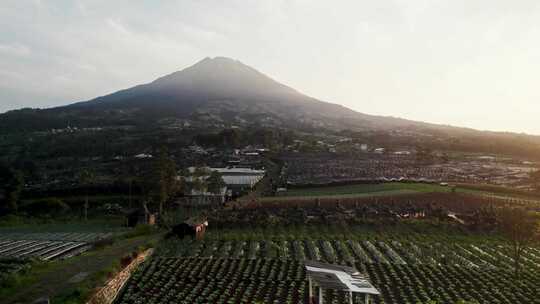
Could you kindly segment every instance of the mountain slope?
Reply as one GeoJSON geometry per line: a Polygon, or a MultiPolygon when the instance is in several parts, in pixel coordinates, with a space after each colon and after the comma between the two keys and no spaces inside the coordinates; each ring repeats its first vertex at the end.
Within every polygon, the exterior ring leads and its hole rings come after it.
{"type": "Polygon", "coordinates": [[[318,127],[335,129],[382,128],[417,124],[405,120],[372,116],[359,113],[339,105],[323,102],[302,94],[297,91],[274,80],[254,69],[238,61],[222,57],[207,58],[185,69],[160,78],[150,83],[137,86],[91,100],[53,109],[13,111],[0,116],[0,125],[5,131],[28,130],[36,131],[45,128],[61,128],[69,124],[87,127],[92,126],[146,124],[172,118],[185,119],[204,113],[222,122],[227,121],[234,123],[249,121],[258,123],[252,119],[263,119],[273,122],[277,125],[297,127],[318,127]]]}
{"type": "MultiPolygon", "coordinates": [[[[15,135],[21,138],[27,137],[16,135],[22,132],[47,131],[72,127],[112,127],[111,129],[130,127],[135,138],[147,130],[176,130],[188,127],[191,134],[234,127],[252,130],[262,127],[274,129],[279,128],[316,133],[349,130],[342,134],[349,134],[381,145],[393,143],[403,146],[428,145],[437,149],[489,153],[525,155],[537,158],[540,153],[540,137],[509,133],[485,132],[462,128],[431,124],[390,117],[373,116],[356,112],[342,106],[314,99],[274,80],[241,62],[222,57],[205,59],[188,68],[157,79],[151,82],[87,101],[50,109],[25,109],[8,112],[0,115],[0,135],[15,135]]],[[[10,142],[3,143],[0,136],[0,146],[12,147],[10,142]]]]}

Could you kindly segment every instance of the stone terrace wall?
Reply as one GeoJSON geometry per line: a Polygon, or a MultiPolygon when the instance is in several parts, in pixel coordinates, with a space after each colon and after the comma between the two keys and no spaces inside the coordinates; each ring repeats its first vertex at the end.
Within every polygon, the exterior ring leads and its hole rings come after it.
{"type": "Polygon", "coordinates": [[[100,289],[86,304],[112,304],[123,287],[130,277],[132,273],[136,270],[139,265],[152,255],[154,249],[148,249],[140,254],[131,263],[118,273],[117,273],[115,277],[108,281],[105,286],[100,289]]]}

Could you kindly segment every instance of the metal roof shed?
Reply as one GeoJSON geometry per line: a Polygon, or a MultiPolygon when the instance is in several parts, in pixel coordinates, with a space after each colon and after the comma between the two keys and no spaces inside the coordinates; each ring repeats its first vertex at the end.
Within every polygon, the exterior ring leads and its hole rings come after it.
{"type": "Polygon", "coordinates": [[[309,297],[312,302],[314,298],[313,293],[313,287],[318,285],[318,303],[322,304],[324,291],[326,289],[340,290],[349,293],[349,303],[353,304],[353,293],[365,294],[365,303],[368,304],[370,300],[370,295],[380,295],[380,292],[368,281],[366,277],[362,275],[354,268],[346,266],[327,264],[315,261],[306,261],[305,264],[309,285],[309,297]]]}

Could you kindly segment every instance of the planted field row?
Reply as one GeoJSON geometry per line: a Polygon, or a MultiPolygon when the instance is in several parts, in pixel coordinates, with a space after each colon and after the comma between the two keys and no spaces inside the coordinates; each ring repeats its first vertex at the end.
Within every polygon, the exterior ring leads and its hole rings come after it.
{"type": "MultiPolygon", "coordinates": [[[[116,302],[118,304],[152,303],[307,303],[308,291],[303,262],[296,260],[268,259],[164,258],[157,257],[148,262],[135,273],[116,302]]],[[[405,265],[378,263],[373,264],[355,263],[356,268],[368,275],[374,286],[380,290],[382,295],[373,299],[374,303],[424,303],[430,300],[435,300],[439,303],[455,303],[460,300],[476,301],[480,303],[533,303],[538,297],[538,288],[540,279],[538,275],[518,283],[514,279],[508,270],[473,269],[450,266],[418,265],[405,265]]],[[[325,303],[348,303],[346,295],[338,291],[326,291],[325,296],[325,303]]]]}
{"type": "MultiPolygon", "coordinates": [[[[352,264],[357,262],[370,264],[379,263],[383,264],[414,265],[420,264],[433,265],[460,266],[470,268],[488,269],[505,268],[512,268],[514,263],[510,253],[510,248],[500,245],[495,246],[491,244],[462,244],[422,243],[366,240],[362,241],[354,240],[282,240],[278,241],[266,240],[243,240],[233,241],[221,240],[191,241],[171,240],[162,244],[157,253],[163,256],[180,257],[237,258],[255,259],[264,258],[292,259],[297,260],[317,260],[332,263],[339,263],[352,264]]],[[[531,248],[524,253],[524,268],[540,272],[540,256],[535,248],[531,248]]]]}
{"type": "Polygon", "coordinates": [[[381,293],[385,303],[425,303],[432,299],[439,303],[456,303],[461,300],[488,304],[501,303],[538,303],[540,280],[540,275],[538,271],[529,272],[526,278],[519,282],[515,279],[511,270],[502,268],[494,269],[457,267],[453,266],[380,264],[357,264],[357,268],[368,274],[373,285],[377,287],[381,293]]]}
{"type": "MultiPolygon", "coordinates": [[[[130,280],[116,303],[121,304],[148,303],[152,304],[163,303],[307,303],[308,298],[307,287],[303,265],[297,261],[289,260],[285,261],[281,260],[261,259],[257,260],[239,259],[175,258],[155,258],[139,270],[130,280]]],[[[326,299],[333,303],[345,303],[345,295],[337,292],[329,292],[326,299]]]]}
{"type": "Polygon", "coordinates": [[[475,211],[482,208],[494,206],[504,206],[510,204],[517,206],[530,207],[534,207],[532,201],[499,197],[485,196],[468,193],[434,192],[425,192],[412,193],[397,195],[390,195],[355,197],[354,195],[349,197],[315,196],[266,197],[259,202],[251,202],[242,205],[243,209],[242,212],[249,212],[250,209],[258,211],[262,209],[270,211],[278,211],[279,209],[302,208],[308,212],[315,211],[322,208],[334,211],[341,208],[356,209],[361,209],[370,208],[376,211],[381,211],[389,208],[394,209],[395,212],[400,213],[401,209],[417,209],[426,211],[426,209],[441,208],[457,213],[467,213],[475,211]],[[315,210],[308,209],[315,208],[315,210]]]}
{"type": "Polygon", "coordinates": [[[0,241],[11,240],[36,240],[59,241],[87,242],[93,242],[98,240],[112,237],[114,233],[0,233],[0,241]]]}
{"type": "Polygon", "coordinates": [[[456,230],[445,231],[434,227],[428,223],[415,222],[408,225],[380,225],[375,228],[365,225],[345,225],[336,223],[322,224],[305,224],[264,226],[245,222],[241,227],[223,228],[216,228],[214,224],[205,234],[205,241],[213,241],[222,240],[239,241],[284,240],[288,241],[303,240],[316,240],[320,239],[333,240],[355,240],[361,242],[366,240],[399,242],[405,245],[410,244],[452,244],[456,243],[477,244],[488,244],[492,246],[506,245],[506,241],[499,236],[486,234],[480,236],[459,234],[456,230]]]}
{"type": "Polygon", "coordinates": [[[285,162],[281,178],[291,185],[324,184],[357,181],[376,181],[395,180],[447,182],[487,183],[491,184],[510,185],[526,181],[523,175],[528,173],[531,167],[511,165],[502,162],[488,165],[483,161],[468,159],[428,163],[418,162],[417,156],[391,155],[358,155],[354,157],[330,155],[303,155],[285,156],[281,158],[285,162]]]}
{"type": "Polygon", "coordinates": [[[89,249],[91,246],[86,243],[82,242],[56,241],[24,240],[2,240],[0,243],[0,257],[5,258],[36,258],[44,260],[52,260],[70,257],[81,253],[89,249]]]}

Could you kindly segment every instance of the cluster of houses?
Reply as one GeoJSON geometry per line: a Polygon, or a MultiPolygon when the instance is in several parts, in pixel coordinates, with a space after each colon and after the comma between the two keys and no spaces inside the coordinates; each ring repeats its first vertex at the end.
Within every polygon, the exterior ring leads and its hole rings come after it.
{"type": "Polygon", "coordinates": [[[189,187],[187,192],[183,195],[193,203],[202,204],[219,203],[223,203],[250,191],[262,180],[266,173],[266,170],[259,170],[248,168],[226,167],[222,168],[202,167],[203,168],[190,167],[188,170],[189,176],[179,176],[178,179],[182,179],[188,183],[194,184],[197,180],[203,182],[197,187],[189,187]],[[222,181],[218,189],[210,187],[207,183],[212,175],[213,172],[217,172],[222,181]]]}
{"type": "MultiPolygon", "coordinates": [[[[200,180],[199,187],[188,187],[187,191],[184,191],[184,196],[178,199],[177,203],[183,205],[201,205],[222,204],[250,191],[264,178],[266,171],[247,168],[226,167],[222,168],[204,167],[189,167],[186,176],[178,175],[177,180],[183,179],[189,184],[193,184],[200,180]],[[209,184],[213,173],[218,173],[221,180],[220,186],[216,189],[212,189],[209,184]]],[[[134,208],[136,209],[125,210],[126,220],[126,225],[130,228],[142,223],[153,225],[157,222],[156,213],[151,213],[146,209],[134,208]]],[[[199,223],[183,223],[188,225],[198,239],[203,236],[208,223],[206,220],[199,223]]],[[[188,233],[175,231],[175,234],[182,234],[188,233]]]]}

